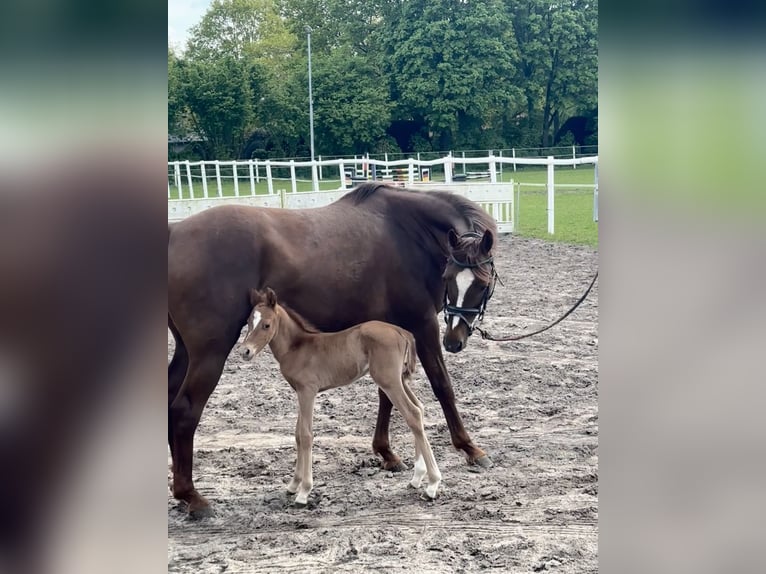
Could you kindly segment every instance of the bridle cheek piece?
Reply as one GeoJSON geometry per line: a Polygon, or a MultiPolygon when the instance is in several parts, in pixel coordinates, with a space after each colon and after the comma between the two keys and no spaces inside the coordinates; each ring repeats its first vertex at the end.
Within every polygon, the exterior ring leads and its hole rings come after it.
{"type": "Polygon", "coordinates": [[[493,294],[496,282],[498,278],[492,257],[480,262],[474,263],[467,263],[459,261],[451,254],[451,261],[456,265],[462,268],[476,268],[486,264],[491,265],[491,279],[490,284],[484,287],[483,295],[478,307],[459,307],[449,304],[446,286],[444,296],[444,315],[445,323],[449,326],[452,318],[456,317],[465,323],[468,329],[468,335],[469,337],[483,319],[487,304],[493,294]],[[474,314],[474,319],[470,321],[466,318],[465,314],[474,314]]]}

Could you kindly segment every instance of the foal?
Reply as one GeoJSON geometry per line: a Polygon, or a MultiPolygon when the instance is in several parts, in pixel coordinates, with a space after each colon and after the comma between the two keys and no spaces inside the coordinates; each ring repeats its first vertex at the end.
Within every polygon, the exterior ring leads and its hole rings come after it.
{"type": "Polygon", "coordinates": [[[311,451],[313,440],[312,424],[314,401],[318,392],[350,384],[368,373],[400,412],[414,435],[416,459],[411,485],[418,489],[427,473],[428,483],[425,491],[428,498],[435,498],[441,479],[441,475],[424,431],[422,405],[406,383],[415,369],[415,340],[409,332],[390,324],[377,321],[369,321],[337,333],[321,333],[312,327],[294,311],[278,304],[276,295],[272,289],[266,288],[264,292],[253,289],[250,296],[253,309],[248,319],[248,330],[242,346],[242,357],[246,360],[253,359],[268,343],[285,379],[296,392],[299,406],[295,435],[298,452],[294,477],[287,487],[288,492],[296,494],[295,505],[305,506],[313,484],[311,451]]]}

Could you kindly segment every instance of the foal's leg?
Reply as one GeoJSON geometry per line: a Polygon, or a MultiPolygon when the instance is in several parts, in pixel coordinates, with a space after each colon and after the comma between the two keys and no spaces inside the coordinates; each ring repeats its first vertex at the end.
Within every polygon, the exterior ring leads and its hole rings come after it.
{"type": "Polygon", "coordinates": [[[299,406],[299,423],[296,431],[297,443],[299,440],[299,448],[296,472],[300,474],[296,493],[295,506],[305,506],[313,486],[312,456],[313,436],[313,412],[316,394],[316,390],[303,388],[297,391],[299,406]]]}
{"type": "MultiPolygon", "coordinates": [[[[423,454],[416,440],[415,447],[415,453],[416,453],[413,477],[411,481],[411,485],[416,488],[420,487],[422,480],[427,475],[427,468],[423,454]]],[[[422,404],[411,389],[406,379],[402,377],[402,386],[408,399],[417,406],[421,413],[421,418],[424,418],[424,408],[422,404]]]]}
{"type": "Polygon", "coordinates": [[[412,331],[416,339],[418,356],[428,378],[434,393],[442,408],[451,436],[452,442],[455,448],[463,451],[469,464],[478,464],[485,467],[491,466],[492,462],[483,450],[474,444],[464,427],[456,405],[454,394],[441,350],[439,338],[439,326],[435,315],[418,329],[412,331]]]}
{"type": "Polygon", "coordinates": [[[295,430],[296,452],[296,460],[293,478],[288,485],[287,488],[288,493],[292,494],[296,493],[301,482],[301,478],[303,474],[302,467],[302,459],[300,455],[302,443],[300,430],[302,425],[301,410],[299,406],[295,430]]]}
{"type": "Polygon", "coordinates": [[[429,484],[426,490],[426,495],[434,499],[441,479],[441,475],[424,431],[423,412],[420,406],[409,398],[400,374],[392,370],[387,373],[375,374],[373,378],[380,388],[384,390],[404,418],[414,435],[416,455],[415,472],[411,484],[418,488],[423,477],[423,463],[429,478],[429,484]]]}

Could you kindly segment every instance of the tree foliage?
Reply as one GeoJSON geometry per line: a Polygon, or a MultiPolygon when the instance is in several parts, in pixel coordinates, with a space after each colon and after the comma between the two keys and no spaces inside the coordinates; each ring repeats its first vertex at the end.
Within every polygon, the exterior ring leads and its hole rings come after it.
{"type": "Polygon", "coordinates": [[[548,146],[570,116],[597,116],[597,1],[507,0],[216,0],[194,30],[183,55],[168,53],[168,126],[170,131],[195,130],[206,139],[206,153],[221,159],[254,155],[276,157],[309,155],[309,135],[306,25],[311,28],[316,148],[321,155],[401,150],[410,151],[537,146],[548,146]]]}

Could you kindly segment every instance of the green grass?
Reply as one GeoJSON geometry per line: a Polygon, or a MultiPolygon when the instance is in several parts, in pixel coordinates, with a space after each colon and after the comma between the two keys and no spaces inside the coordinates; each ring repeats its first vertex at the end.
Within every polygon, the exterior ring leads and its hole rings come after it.
{"type": "Polygon", "coordinates": [[[564,167],[555,169],[555,184],[568,184],[583,185],[583,188],[557,188],[555,198],[554,235],[549,235],[547,231],[547,191],[545,187],[531,187],[523,184],[547,184],[547,169],[526,169],[515,172],[504,170],[503,181],[511,179],[521,184],[516,229],[518,235],[543,239],[588,245],[598,248],[598,223],[593,221],[593,196],[594,170],[592,166],[578,166],[577,170],[564,167]]]}
{"type": "MultiPolygon", "coordinates": [[[[520,168],[515,172],[508,166],[504,166],[502,181],[514,181],[521,184],[516,229],[517,235],[557,241],[598,246],[598,224],[593,221],[593,194],[594,170],[592,166],[580,166],[576,169],[562,167],[555,169],[555,183],[580,185],[584,187],[557,188],[555,200],[555,235],[547,234],[547,197],[545,187],[529,186],[524,184],[547,184],[547,170],[543,167],[520,168]]],[[[240,174],[239,183],[240,195],[250,196],[250,181],[246,174],[240,174]]],[[[224,197],[234,197],[235,193],[233,180],[224,178],[222,182],[222,193],[224,197]]],[[[326,179],[319,182],[320,190],[333,190],[340,188],[340,180],[326,179]]],[[[194,178],[193,183],[194,198],[204,198],[202,179],[194,178]]],[[[274,193],[281,189],[292,190],[291,180],[274,180],[274,193]]],[[[262,179],[255,187],[256,196],[268,194],[266,180],[262,179]]],[[[208,193],[210,197],[217,197],[216,178],[208,178],[208,193]]],[[[298,191],[309,191],[313,188],[311,182],[298,180],[296,186],[298,191]]],[[[182,198],[189,198],[189,189],[183,172],[182,198]]],[[[169,199],[178,199],[178,189],[171,184],[169,199]]]]}

